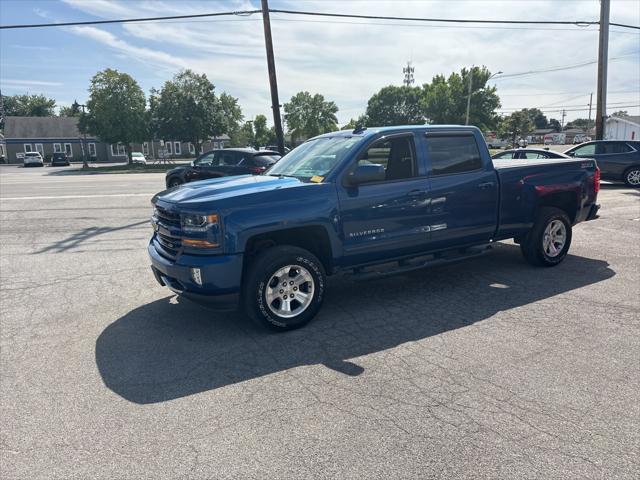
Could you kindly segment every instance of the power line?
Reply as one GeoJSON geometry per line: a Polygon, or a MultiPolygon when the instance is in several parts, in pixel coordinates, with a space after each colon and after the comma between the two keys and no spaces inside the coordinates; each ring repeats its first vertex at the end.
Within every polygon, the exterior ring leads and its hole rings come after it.
{"type": "Polygon", "coordinates": [[[59,23],[29,24],[0,25],[0,29],[11,29],[34,28],[52,27],[73,26],[109,24],[121,23],[144,22],[148,22],[166,20],[187,19],[208,17],[231,16],[239,16],[250,15],[261,12],[261,10],[246,10],[242,11],[235,11],[197,14],[150,17],[145,17],[126,19],[98,20],[94,21],[63,22],[59,23]]]}
{"type": "MultiPolygon", "coordinates": [[[[270,9],[269,12],[278,14],[306,16],[376,20],[386,20],[410,22],[450,23],[503,24],[532,25],[570,25],[578,27],[586,27],[599,24],[599,21],[561,21],[539,20],[501,20],[479,19],[458,19],[411,17],[385,16],[321,12],[289,10],[280,9],[270,9]]],[[[47,27],[75,26],[159,21],[204,18],[226,16],[249,16],[262,10],[243,10],[241,11],[233,11],[197,14],[148,17],[121,19],[86,21],[34,24],[0,25],[0,29],[42,28],[47,27]]],[[[610,24],[619,27],[640,30],[640,26],[612,23],[610,24]]]]}
{"type": "MultiPolygon", "coordinates": [[[[529,71],[510,74],[506,74],[495,77],[496,81],[501,79],[525,76],[529,75],[567,70],[576,68],[580,68],[597,63],[597,60],[591,60],[578,63],[571,65],[564,66],[550,67],[546,69],[534,70],[529,71]]],[[[621,59],[625,57],[638,55],[640,52],[635,52],[609,58],[609,61],[613,61],[621,59]]]]}

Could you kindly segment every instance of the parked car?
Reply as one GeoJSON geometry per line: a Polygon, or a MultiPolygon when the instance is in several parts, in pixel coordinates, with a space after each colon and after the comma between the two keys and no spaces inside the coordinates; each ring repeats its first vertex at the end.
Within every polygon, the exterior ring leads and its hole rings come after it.
{"type": "Polygon", "coordinates": [[[55,166],[69,166],[70,164],[69,160],[65,152],[57,152],[52,154],[50,166],[54,167],[55,166]]]}
{"type": "Polygon", "coordinates": [[[599,171],[594,160],[558,159],[534,162],[492,161],[480,130],[469,126],[405,126],[332,132],[309,140],[293,150],[264,175],[213,179],[160,192],[152,198],[154,232],[148,247],[154,277],[162,285],[183,296],[237,306],[240,297],[244,311],[258,323],[281,331],[302,326],[316,316],[325,298],[326,276],[346,272],[361,278],[397,273],[478,256],[487,251],[495,240],[515,239],[527,261],[536,266],[555,266],[567,256],[575,223],[598,218],[599,171]]]}
{"type": "MultiPolygon", "coordinates": [[[[270,146],[266,146],[260,150],[266,150],[278,152],[279,151],[277,146],[275,145],[268,145],[270,146]]],[[[284,148],[284,152],[285,154],[289,152],[291,149],[285,146],[284,148]]]]}
{"type": "Polygon", "coordinates": [[[491,159],[539,159],[562,158],[572,158],[562,153],[540,148],[519,148],[504,151],[493,155],[491,159]]]}
{"type": "Polygon", "coordinates": [[[280,159],[280,155],[277,151],[263,150],[259,151],[249,148],[230,148],[209,151],[199,155],[189,166],[181,166],[168,171],[166,175],[166,187],[171,188],[186,183],[194,181],[233,175],[262,174],[280,159]]]}
{"type": "Polygon", "coordinates": [[[577,134],[574,136],[573,143],[574,145],[590,141],[592,140],[591,137],[590,137],[585,134],[577,134]]]}
{"type": "Polygon", "coordinates": [[[496,139],[495,138],[488,141],[487,142],[487,147],[490,149],[497,149],[510,148],[512,143],[506,140],[496,139]]]}
{"type": "Polygon", "coordinates": [[[43,167],[44,163],[42,155],[38,152],[28,152],[24,154],[23,165],[25,167],[43,167]]]}
{"type": "Polygon", "coordinates": [[[602,179],[613,181],[621,181],[632,187],[640,188],[640,141],[608,140],[587,142],[569,149],[563,153],[573,157],[586,158],[592,158],[596,160],[602,174],[602,179]]]}
{"type": "Polygon", "coordinates": [[[147,161],[145,157],[142,152],[132,152],[131,155],[132,163],[135,164],[141,164],[146,165],[147,161]]]}

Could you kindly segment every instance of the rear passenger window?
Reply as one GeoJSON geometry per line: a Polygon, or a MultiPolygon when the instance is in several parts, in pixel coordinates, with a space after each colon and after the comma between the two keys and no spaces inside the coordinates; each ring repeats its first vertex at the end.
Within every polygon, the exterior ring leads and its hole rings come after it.
{"type": "Polygon", "coordinates": [[[470,135],[456,135],[444,136],[427,136],[427,152],[431,167],[431,175],[443,175],[463,173],[478,170],[482,168],[482,163],[479,150],[474,137],[470,135]]]}
{"type": "Polygon", "coordinates": [[[610,142],[598,144],[597,153],[602,154],[611,154],[626,153],[632,150],[626,143],[620,142],[610,142]]]}

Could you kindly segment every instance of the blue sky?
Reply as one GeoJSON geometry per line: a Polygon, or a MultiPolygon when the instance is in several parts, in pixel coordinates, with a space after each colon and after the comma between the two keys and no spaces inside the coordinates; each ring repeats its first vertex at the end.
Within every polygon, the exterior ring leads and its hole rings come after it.
{"type": "MultiPolygon", "coordinates": [[[[341,124],[365,111],[367,99],[383,86],[402,83],[402,67],[410,58],[415,68],[416,85],[427,82],[436,74],[447,74],[473,64],[510,74],[580,63],[597,59],[597,27],[490,28],[475,25],[455,26],[405,24],[389,22],[298,17],[271,14],[281,103],[300,90],[321,93],[338,104],[341,124]]],[[[131,74],[147,94],[152,87],[158,88],[180,69],[189,68],[207,75],[217,88],[239,98],[247,119],[259,113],[271,114],[261,19],[260,15],[205,20],[0,31],[0,86],[3,94],[42,93],[56,99],[59,106],[86,100],[90,77],[107,66],[131,74]]],[[[412,0],[270,1],[271,8],[374,14],[378,15],[547,20],[598,20],[599,1],[493,1],[469,0],[429,1],[412,0]]],[[[75,21],[259,9],[259,0],[220,1],[84,0],[0,0],[0,24],[75,21]]],[[[576,69],[492,80],[498,87],[505,113],[519,107],[541,107],[551,117],[561,118],[556,110],[586,108],[590,93],[596,90],[596,65],[576,69]]],[[[626,104],[640,105],[640,33],[613,27],[610,38],[609,113],[626,104]]],[[[640,25],[639,0],[612,0],[611,22],[640,25]]],[[[568,111],[567,120],[588,114],[568,111]]],[[[639,107],[623,107],[633,114],[640,114],[639,107]]]]}

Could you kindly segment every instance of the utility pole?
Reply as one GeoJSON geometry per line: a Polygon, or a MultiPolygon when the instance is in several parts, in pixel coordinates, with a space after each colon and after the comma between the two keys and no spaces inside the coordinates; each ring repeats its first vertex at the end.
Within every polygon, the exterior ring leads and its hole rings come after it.
{"type": "Polygon", "coordinates": [[[564,129],[564,122],[566,115],[566,110],[563,109],[562,111],[561,124],[561,133],[564,129]]]}
{"type": "MultiPolygon", "coordinates": [[[[88,163],[86,157],[86,132],[83,132],[83,141],[82,145],[83,161],[83,169],[88,167],[88,163]]],[[[82,104],[77,104],[77,101],[74,101],[74,104],[82,108],[82,114],[84,117],[85,113],[85,109],[86,105],[82,104]]]]}
{"type": "Polygon", "coordinates": [[[588,120],[587,131],[584,133],[588,133],[588,131],[591,127],[590,126],[592,111],[592,107],[593,91],[590,95],[589,109],[588,120]]]}
{"type": "Polygon", "coordinates": [[[272,103],[273,117],[278,149],[281,155],[284,155],[284,139],[280,111],[274,56],[271,30],[269,12],[268,0],[261,0],[264,32],[268,70],[272,103]]]}
{"type": "Polygon", "coordinates": [[[596,124],[596,139],[601,141],[604,137],[604,121],[606,114],[607,73],[608,55],[609,28],[610,6],[610,0],[601,0],[599,31],[598,67],[597,76],[596,124]]]}
{"type": "Polygon", "coordinates": [[[469,125],[470,107],[471,95],[472,93],[473,65],[469,71],[468,96],[467,101],[466,116],[465,125],[469,125]]]}

